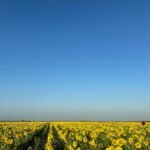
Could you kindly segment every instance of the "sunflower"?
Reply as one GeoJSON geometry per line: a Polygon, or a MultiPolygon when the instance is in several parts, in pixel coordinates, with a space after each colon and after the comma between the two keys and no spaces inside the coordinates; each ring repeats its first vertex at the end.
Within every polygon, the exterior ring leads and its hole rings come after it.
{"type": "Polygon", "coordinates": [[[73,143],[73,147],[76,147],[77,146],[77,142],[75,140],[73,143]]]}
{"type": "Polygon", "coordinates": [[[106,150],[115,150],[115,147],[113,146],[109,146],[111,147],[106,148],[106,150]]]}
{"type": "Polygon", "coordinates": [[[123,150],[122,147],[118,147],[114,150],[123,150]]]}
{"type": "Polygon", "coordinates": [[[140,149],[141,147],[141,143],[137,142],[135,145],[136,148],[140,149]]]}
{"type": "Polygon", "coordinates": [[[83,140],[86,144],[87,141],[87,138],[85,137],[84,136],[83,140]]]}
{"type": "Polygon", "coordinates": [[[123,138],[119,138],[121,139],[117,139],[117,145],[121,146],[124,145],[125,142],[123,138]]]}
{"type": "Polygon", "coordinates": [[[114,139],[112,142],[113,145],[117,145],[117,141],[114,139]]]}
{"type": "Polygon", "coordinates": [[[25,130],[24,135],[27,136],[28,134],[27,130],[26,132],[25,130]]]}
{"type": "Polygon", "coordinates": [[[13,139],[8,139],[7,142],[7,144],[11,145],[12,143],[13,145],[13,139]]]}
{"type": "Polygon", "coordinates": [[[131,136],[128,140],[130,144],[133,144],[133,138],[131,136]]]}
{"type": "Polygon", "coordinates": [[[147,146],[148,146],[148,142],[144,142],[144,145],[147,146]]]}
{"type": "Polygon", "coordinates": [[[138,140],[141,144],[144,140],[144,136],[140,136],[138,140]]]}
{"type": "Polygon", "coordinates": [[[93,140],[89,142],[90,145],[95,146],[95,141],[93,140]]]}

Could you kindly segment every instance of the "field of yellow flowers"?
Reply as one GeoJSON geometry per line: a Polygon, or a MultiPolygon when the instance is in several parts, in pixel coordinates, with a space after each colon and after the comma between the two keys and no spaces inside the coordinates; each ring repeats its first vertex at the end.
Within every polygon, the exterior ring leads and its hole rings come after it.
{"type": "Polygon", "coordinates": [[[150,150],[150,123],[148,122],[144,125],[141,124],[141,122],[49,122],[0,122],[0,150],[150,150]]]}
{"type": "Polygon", "coordinates": [[[33,148],[38,150],[40,146],[41,149],[44,143],[44,138],[46,141],[48,130],[49,132],[49,125],[45,124],[47,123],[37,122],[1,122],[0,125],[0,150],[16,150],[31,149],[33,148]]]}

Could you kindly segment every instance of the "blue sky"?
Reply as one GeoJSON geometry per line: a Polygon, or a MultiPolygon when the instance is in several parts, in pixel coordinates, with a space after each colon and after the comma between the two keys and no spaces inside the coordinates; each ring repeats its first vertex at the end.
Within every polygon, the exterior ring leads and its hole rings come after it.
{"type": "Polygon", "coordinates": [[[40,1],[28,0],[24,1],[16,0],[7,0],[5,1],[0,1],[0,120],[17,120],[21,119],[44,120],[149,120],[150,108],[150,36],[150,16],[149,1],[128,0],[124,1],[116,0],[104,0],[100,1],[96,0],[76,0],[72,1],[68,0],[50,0],[40,1]]]}

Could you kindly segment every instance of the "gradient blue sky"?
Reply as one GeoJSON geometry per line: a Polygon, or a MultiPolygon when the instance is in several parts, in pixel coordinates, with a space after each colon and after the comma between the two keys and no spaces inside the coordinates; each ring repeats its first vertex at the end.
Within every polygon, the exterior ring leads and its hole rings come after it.
{"type": "Polygon", "coordinates": [[[6,0],[0,2],[0,120],[17,120],[22,119],[45,120],[125,120],[150,120],[150,8],[150,1],[132,0],[127,0],[123,1],[117,0],[46,0],[42,1],[34,0],[6,0]]]}

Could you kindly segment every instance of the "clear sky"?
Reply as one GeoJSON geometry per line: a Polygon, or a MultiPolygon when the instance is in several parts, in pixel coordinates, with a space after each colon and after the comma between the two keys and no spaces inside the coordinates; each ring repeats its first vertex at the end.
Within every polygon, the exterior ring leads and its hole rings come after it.
{"type": "Polygon", "coordinates": [[[150,120],[150,0],[143,1],[139,0],[127,0],[123,1],[117,0],[42,0],[6,0],[0,2],[0,120],[17,120],[21,119],[44,120],[125,120],[150,120]]]}

